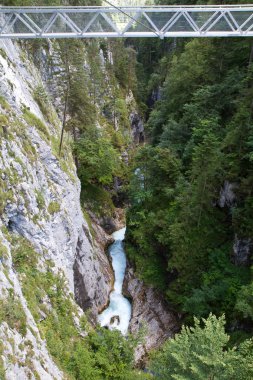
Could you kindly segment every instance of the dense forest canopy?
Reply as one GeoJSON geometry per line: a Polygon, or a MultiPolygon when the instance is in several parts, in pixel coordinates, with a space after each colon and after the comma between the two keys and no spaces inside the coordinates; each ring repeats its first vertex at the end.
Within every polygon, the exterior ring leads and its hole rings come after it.
{"type": "MultiPolygon", "coordinates": [[[[132,41],[137,51],[138,97],[141,108],[147,119],[146,127],[147,143],[137,152],[129,192],[131,204],[127,216],[128,229],[127,238],[127,251],[140,276],[146,283],[151,284],[162,291],[169,304],[181,313],[186,324],[192,325],[194,316],[205,319],[213,312],[218,318],[225,314],[227,331],[231,338],[224,343],[223,349],[251,337],[253,325],[252,293],[253,285],[252,281],[253,217],[253,196],[252,145],[253,133],[252,104],[253,88],[252,39],[211,39],[153,40],[138,40],[132,41]]],[[[177,340],[167,344],[158,360],[161,378],[203,379],[208,372],[180,370],[180,360],[173,364],[173,355],[184,355],[182,349],[186,347],[186,329],[177,340]],[[161,368],[166,363],[172,374],[166,374],[161,368]]],[[[211,378],[240,378],[233,367],[231,374],[212,374],[211,378]]],[[[157,4],[180,4],[173,1],[156,1],[157,4]]],[[[208,323],[217,323],[211,316],[208,323]]],[[[196,343],[201,344],[203,337],[199,337],[196,343]]],[[[251,378],[245,372],[244,378],[251,378]]],[[[196,4],[193,0],[185,3],[196,4]]]]}

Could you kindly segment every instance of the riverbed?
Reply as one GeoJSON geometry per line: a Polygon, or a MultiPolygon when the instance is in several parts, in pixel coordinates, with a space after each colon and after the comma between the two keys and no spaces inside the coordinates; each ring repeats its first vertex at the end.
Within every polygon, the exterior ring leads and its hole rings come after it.
{"type": "Polygon", "coordinates": [[[114,233],[112,235],[115,241],[109,248],[109,253],[111,257],[112,261],[112,265],[114,272],[115,277],[114,288],[110,295],[109,306],[99,315],[98,320],[102,327],[107,327],[112,330],[112,329],[116,329],[120,331],[123,335],[127,334],[129,324],[131,317],[131,304],[128,299],[125,298],[122,293],[122,289],[126,268],[126,257],[123,244],[126,228],[122,228],[114,233]]]}

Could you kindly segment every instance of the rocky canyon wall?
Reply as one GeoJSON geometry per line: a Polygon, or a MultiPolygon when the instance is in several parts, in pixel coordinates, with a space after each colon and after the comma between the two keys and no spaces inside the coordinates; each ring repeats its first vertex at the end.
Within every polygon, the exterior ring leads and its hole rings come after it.
{"type": "MultiPolygon", "coordinates": [[[[29,300],[23,294],[23,279],[17,270],[19,258],[15,257],[17,240],[22,239],[30,243],[37,255],[39,270],[44,273],[49,262],[54,275],[61,273],[65,280],[65,289],[66,297],[72,299],[76,298],[85,311],[88,307],[95,317],[107,302],[112,283],[112,275],[111,268],[103,249],[107,242],[106,234],[103,234],[103,241],[97,242],[92,235],[80,205],[80,183],[78,179],[69,144],[64,144],[63,153],[59,156],[58,151],[61,123],[52,103],[48,104],[52,117],[51,122],[47,121],[34,97],[35,86],[44,86],[39,70],[27,58],[26,52],[17,44],[10,41],[1,41],[0,52],[0,114],[0,133],[1,137],[0,148],[0,297],[2,307],[7,313],[1,315],[2,321],[0,332],[2,364],[6,371],[6,379],[34,379],[38,377],[42,379],[62,379],[63,375],[48,353],[46,345],[29,308],[29,300]],[[24,317],[26,326],[26,333],[21,333],[18,327],[8,322],[8,307],[11,307],[12,299],[24,317]]],[[[41,316],[46,302],[46,297],[41,299],[41,316]]],[[[83,312],[78,309],[79,317],[83,312]]],[[[9,313],[15,313],[14,309],[9,313]]]]}

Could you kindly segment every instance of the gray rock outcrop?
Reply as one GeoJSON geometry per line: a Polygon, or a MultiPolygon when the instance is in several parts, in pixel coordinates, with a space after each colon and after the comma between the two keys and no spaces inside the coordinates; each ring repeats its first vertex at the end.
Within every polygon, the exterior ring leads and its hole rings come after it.
{"type": "Polygon", "coordinates": [[[235,238],[233,246],[233,260],[236,265],[250,265],[251,261],[252,254],[253,248],[253,244],[252,239],[248,238],[249,239],[239,239],[237,235],[235,235],[235,238]]]}
{"type": "Polygon", "coordinates": [[[166,339],[173,337],[180,327],[180,316],[169,308],[163,299],[155,289],[147,286],[140,280],[136,276],[133,269],[128,263],[127,273],[124,280],[123,289],[123,294],[131,300],[132,304],[132,315],[129,328],[131,333],[137,334],[142,329],[144,329],[145,335],[142,343],[138,345],[137,349],[135,351],[135,362],[140,366],[144,364],[148,353],[151,350],[159,347],[164,343],[166,339]]]}
{"type": "Polygon", "coordinates": [[[235,204],[236,200],[236,196],[235,191],[238,186],[235,184],[228,182],[230,181],[225,181],[223,186],[220,191],[220,196],[218,202],[219,207],[223,208],[226,207],[231,207],[235,204]]]}
{"type": "MultiPolygon", "coordinates": [[[[238,236],[238,234],[235,234],[234,241],[233,245],[232,260],[234,264],[240,266],[240,265],[247,266],[251,264],[251,260],[253,247],[253,243],[251,238],[247,238],[238,236]]],[[[223,186],[220,191],[220,194],[217,205],[222,208],[226,207],[229,209],[236,205],[236,195],[235,191],[239,186],[235,183],[230,183],[229,181],[225,181],[223,186]]]]}
{"type": "Polygon", "coordinates": [[[143,120],[140,115],[136,112],[132,112],[130,116],[131,126],[132,130],[133,142],[138,145],[139,144],[144,142],[145,138],[144,128],[144,124],[143,120]]]}

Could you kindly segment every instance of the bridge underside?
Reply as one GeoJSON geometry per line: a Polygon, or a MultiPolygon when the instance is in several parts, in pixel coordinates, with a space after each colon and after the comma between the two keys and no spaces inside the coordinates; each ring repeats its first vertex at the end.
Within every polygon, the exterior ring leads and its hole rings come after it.
{"type": "Polygon", "coordinates": [[[236,37],[253,36],[253,6],[231,6],[226,6],[166,7],[139,7],[133,8],[125,7],[120,10],[108,7],[38,7],[24,7],[20,8],[6,7],[0,7],[0,38],[58,38],[129,37],[157,37],[161,38],[170,37],[236,37]]]}

